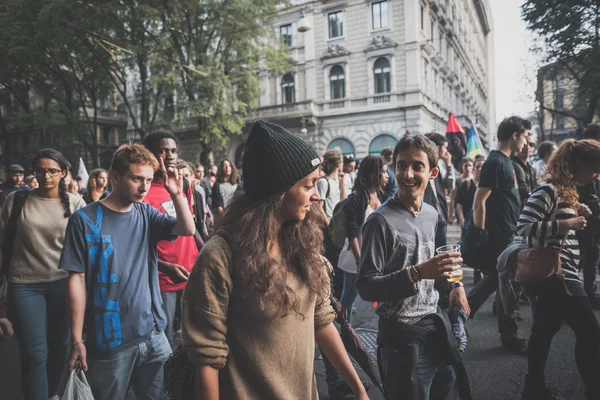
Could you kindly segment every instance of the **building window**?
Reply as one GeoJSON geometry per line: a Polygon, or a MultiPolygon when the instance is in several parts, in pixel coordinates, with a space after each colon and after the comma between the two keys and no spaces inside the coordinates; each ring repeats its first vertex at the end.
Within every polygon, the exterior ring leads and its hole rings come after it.
{"type": "Polygon", "coordinates": [[[287,74],[283,76],[281,83],[282,93],[282,103],[286,104],[295,103],[295,83],[294,78],[292,74],[287,74]]]}
{"type": "Polygon", "coordinates": [[[330,93],[331,99],[341,99],[345,97],[345,72],[342,66],[337,65],[332,67],[330,73],[330,93]]]}
{"type": "Polygon", "coordinates": [[[423,72],[424,82],[424,86],[426,90],[429,90],[430,85],[429,84],[429,78],[428,74],[429,68],[429,63],[428,61],[424,59],[423,62],[423,68],[424,74],[423,72]]]}
{"type": "Polygon", "coordinates": [[[565,117],[563,116],[557,116],[556,119],[556,129],[564,129],[565,127],[565,117]]]}
{"type": "Polygon", "coordinates": [[[103,126],[102,129],[102,143],[105,144],[113,145],[114,143],[113,128],[109,126],[103,126]]]}
{"type": "Polygon", "coordinates": [[[379,1],[381,2],[376,2],[372,4],[372,13],[373,29],[379,29],[383,28],[388,27],[388,1],[379,1]]]}
{"type": "Polygon", "coordinates": [[[424,30],[425,22],[425,10],[423,5],[421,5],[420,10],[420,20],[421,30],[424,30]]]}
{"type": "Polygon", "coordinates": [[[390,63],[388,59],[382,57],[377,59],[374,64],[374,71],[375,93],[386,93],[391,91],[391,72],[390,63]]]}
{"type": "Polygon", "coordinates": [[[288,24],[280,26],[280,33],[283,43],[290,47],[292,46],[292,26],[291,24],[288,24]]]}
{"type": "Polygon", "coordinates": [[[443,33],[441,30],[439,33],[439,45],[438,50],[440,54],[441,55],[443,51],[443,33]]]}
{"type": "Polygon", "coordinates": [[[556,110],[562,110],[564,107],[564,96],[562,93],[558,93],[555,97],[555,103],[554,105],[556,110]]]}
{"type": "Polygon", "coordinates": [[[343,27],[343,11],[337,11],[328,14],[329,34],[329,38],[335,38],[344,36],[343,27]]]}
{"type": "Polygon", "coordinates": [[[432,45],[434,40],[435,34],[435,22],[433,19],[430,24],[430,29],[431,39],[432,45]]]}
{"type": "Polygon", "coordinates": [[[388,134],[383,134],[376,137],[371,143],[369,147],[369,155],[380,155],[382,150],[385,148],[390,147],[394,148],[397,143],[398,142],[396,138],[388,134]]]}
{"type": "Polygon", "coordinates": [[[327,150],[337,150],[341,152],[344,156],[350,155],[353,156],[355,155],[355,151],[353,146],[351,142],[346,139],[342,138],[339,138],[334,140],[327,146],[327,150]]]}
{"type": "Polygon", "coordinates": [[[561,74],[560,74],[556,76],[555,80],[555,84],[556,88],[559,88],[563,87],[565,83],[565,79],[563,75],[561,74]]]}

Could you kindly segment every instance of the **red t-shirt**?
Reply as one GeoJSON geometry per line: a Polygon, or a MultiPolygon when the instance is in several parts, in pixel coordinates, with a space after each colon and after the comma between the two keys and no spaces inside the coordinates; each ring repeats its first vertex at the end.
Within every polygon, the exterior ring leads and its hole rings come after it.
{"type": "MultiPolygon", "coordinates": [[[[180,236],[174,242],[166,241],[160,241],[157,246],[158,260],[181,265],[191,272],[198,254],[198,250],[193,236],[180,236]]],[[[150,190],[143,201],[156,208],[163,213],[171,216],[176,217],[175,209],[171,196],[161,183],[157,182],[152,182],[150,190]]],[[[165,274],[159,271],[159,282],[161,292],[174,292],[184,289],[186,282],[179,283],[175,283],[165,274]]],[[[192,189],[190,186],[186,200],[192,213],[191,201],[192,189]]]]}

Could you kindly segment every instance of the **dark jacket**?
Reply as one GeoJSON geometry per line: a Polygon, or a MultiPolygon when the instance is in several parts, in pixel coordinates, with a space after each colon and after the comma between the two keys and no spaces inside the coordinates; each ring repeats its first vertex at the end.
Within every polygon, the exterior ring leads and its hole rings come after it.
{"type": "MultiPolygon", "coordinates": [[[[346,234],[347,239],[350,241],[361,236],[361,229],[364,222],[365,214],[366,209],[369,203],[369,195],[366,189],[361,185],[357,183],[354,188],[353,192],[348,196],[348,200],[343,209],[346,234]]],[[[378,196],[382,203],[384,194],[380,192],[378,196]]]]}
{"type": "Polygon", "coordinates": [[[593,216],[597,216],[600,215],[600,181],[596,179],[587,185],[583,186],[577,186],[577,190],[579,195],[579,202],[588,206],[592,212],[593,216]]]}
{"type": "Polygon", "coordinates": [[[517,180],[519,193],[522,205],[525,205],[531,192],[537,187],[537,181],[535,176],[535,172],[531,166],[528,162],[523,163],[518,157],[512,155],[511,160],[514,168],[515,174],[517,180]]]}
{"type": "Polygon", "coordinates": [[[384,201],[389,199],[393,197],[397,191],[398,187],[394,171],[394,169],[388,164],[387,169],[388,167],[388,176],[389,174],[388,182],[386,186],[384,191],[383,198],[384,201]]]}
{"type": "Polygon", "coordinates": [[[430,184],[428,184],[423,196],[423,202],[424,202],[434,207],[438,213],[438,223],[448,224],[448,205],[445,193],[444,183],[440,173],[438,175],[434,181],[434,185],[436,189],[434,190],[430,184]]]}

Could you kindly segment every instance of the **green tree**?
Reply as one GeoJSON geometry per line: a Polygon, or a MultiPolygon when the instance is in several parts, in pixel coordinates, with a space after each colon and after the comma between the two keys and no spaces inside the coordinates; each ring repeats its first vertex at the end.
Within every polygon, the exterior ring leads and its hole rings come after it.
{"type": "Polygon", "coordinates": [[[574,118],[580,126],[584,126],[591,122],[599,111],[600,89],[600,2],[596,0],[526,0],[522,6],[522,18],[526,22],[528,29],[537,34],[542,40],[542,45],[535,50],[543,51],[546,63],[555,63],[554,74],[567,70],[569,76],[576,81],[576,102],[571,109],[567,111],[548,106],[541,102],[541,106],[554,114],[563,115],[574,118]]]}
{"type": "Polygon", "coordinates": [[[250,109],[256,106],[259,95],[259,70],[266,69],[283,72],[290,66],[287,49],[279,45],[271,24],[281,0],[186,0],[174,1],[162,0],[155,3],[160,12],[162,24],[161,34],[168,38],[172,53],[167,55],[176,59],[176,67],[179,77],[175,115],[177,123],[184,126],[197,125],[201,142],[204,148],[203,162],[211,149],[224,147],[230,136],[241,132],[245,123],[244,117],[250,109]]]}

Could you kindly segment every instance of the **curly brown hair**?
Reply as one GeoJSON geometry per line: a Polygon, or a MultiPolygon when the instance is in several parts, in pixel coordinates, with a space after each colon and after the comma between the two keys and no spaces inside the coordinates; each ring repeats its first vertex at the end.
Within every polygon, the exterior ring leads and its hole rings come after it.
{"type": "Polygon", "coordinates": [[[324,219],[318,202],[314,203],[303,221],[289,221],[282,224],[279,220],[283,201],[283,193],[276,193],[260,201],[253,200],[242,192],[226,210],[221,228],[228,233],[233,251],[234,263],[238,268],[234,269],[233,278],[246,294],[259,302],[260,306],[264,307],[265,301],[272,301],[280,304],[284,315],[290,312],[299,312],[299,301],[294,291],[287,285],[286,280],[289,269],[295,272],[317,296],[318,301],[325,301],[329,291],[328,271],[320,254],[323,246],[323,234],[321,229],[324,219]],[[269,252],[269,247],[274,241],[278,241],[281,257],[275,260],[269,252]]]}
{"type": "Polygon", "coordinates": [[[574,139],[568,139],[561,143],[557,150],[552,155],[545,170],[543,180],[554,185],[560,198],[575,209],[578,207],[578,194],[574,182],[574,177],[577,171],[580,166],[591,166],[595,167],[596,171],[600,171],[600,143],[595,140],[586,139],[577,141],[574,139]]]}

